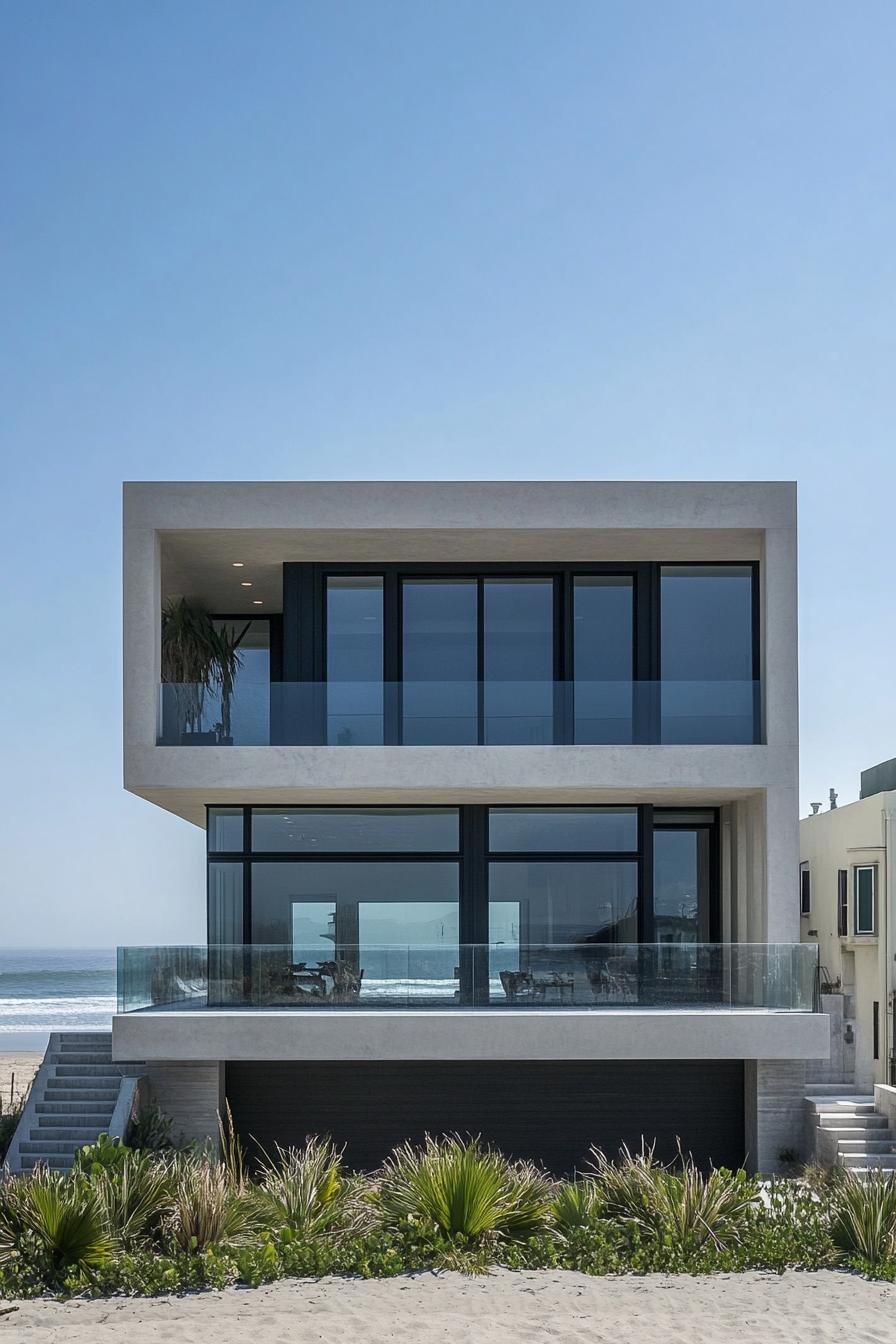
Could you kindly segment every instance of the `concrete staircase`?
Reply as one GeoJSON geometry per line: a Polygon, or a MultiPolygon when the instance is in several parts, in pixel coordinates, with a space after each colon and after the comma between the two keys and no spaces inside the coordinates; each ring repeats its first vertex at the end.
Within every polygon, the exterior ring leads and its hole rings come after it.
{"type": "Polygon", "coordinates": [[[886,1117],[876,1110],[874,1096],[857,1094],[852,1084],[821,1083],[806,1088],[807,1122],[814,1135],[814,1150],[822,1163],[829,1166],[838,1165],[860,1171],[875,1168],[896,1171],[896,1137],[886,1117]]]}
{"type": "Polygon", "coordinates": [[[7,1157],[11,1172],[28,1173],[39,1163],[59,1171],[70,1171],[77,1149],[96,1140],[100,1133],[123,1127],[113,1123],[121,1109],[123,1081],[133,1083],[135,1079],[123,1079],[123,1067],[113,1063],[111,1032],[73,1032],[53,1034],[7,1157]]]}

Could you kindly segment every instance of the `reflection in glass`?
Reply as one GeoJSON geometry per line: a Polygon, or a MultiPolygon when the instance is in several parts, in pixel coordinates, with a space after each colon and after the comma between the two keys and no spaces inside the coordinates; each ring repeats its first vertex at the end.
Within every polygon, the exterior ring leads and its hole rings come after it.
{"type": "Polygon", "coordinates": [[[484,584],[484,636],[485,716],[484,733],[486,744],[552,744],[554,737],[553,714],[554,641],[553,583],[551,579],[500,578],[486,580],[484,584]]]}
{"type": "Polygon", "coordinates": [[[325,999],[336,993],[339,1001],[428,1002],[446,998],[453,1001],[457,989],[459,864],[449,861],[395,862],[373,860],[350,862],[293,861],[252,864],[252,943],[292,948],[292,962],[281,952],[269,952],[270,1003],[308,994],[325,999]]]}
{"type": "Polygon", "coordinates": [[[628,965],[632,955],[629,945],[637,942],[637,862],[540,861],[524,862],[492,862],[489,867],[490,949],[489,960],[489,994],[492,1001],[518,1004],[530,999],[535,1004],[578,1002],[588,993],[608,992],[607,985],[637,983],[636,969],[628,965]]]}
{"type": "Polygon", "coordinates": [[[441,745],[477,743],[478,737],[478,682],[477,623],[478,585],[475,579],[415,579],[402,582],[402,741],[408,745],[441,745]]]}
{"type": "Polygon", "coordinates": [[[290,808],[252,809],[252,847],[255,852],[345,853],[354,852],[426,852],[457,851],[459,844],[459,814],[456,808],[374,808],[290,808]]]}
{"type": "Polygon", "coordinates": [[[661,603],[662,743],[752,743],[754,739],[753,573],[750,565],[726,565],[718,566],[664,566],[661,570],[661,603]]]}
{"type": "Polygon", "coordinates": [[[210,808],[208,812],[207,827],[207,845],[209,852],[234,852],[241,853],[243,849],[243,808],[210,808]]]}
{"type": "Polygon", "coordinates": [[[707,828],[693,830],[657,829],[654,833],[654,917],[655,939],[658,943],[693,943],[708,935],[705,927],[709,895],[709,867],[710,833],[707,828]]]}
{"type": "Polygon", "coordinates": [[[629,743],[633,740],[632,680],[634,671],[633,580],[630,576],[579,575],[573,579],[573,607],[575,702],[575,742],[600,744],[629,743]]]}
{"type": "Polygon", "coordinates": [[[327,580],[326,635],[327,669],[327,743],[341,745],[380,745],[383,740],[383,580],[376,576],[330,576],[327,580]]]}
{"type": "Polygon", "coordinates": [[[516,808],[489,808],[488,847],[493,852],[561,851],[594,852],[617,852],[637,849],[638,825],[636,808],[579,807],[570,809],[514,807],[516,808]]]}
{"type": "Polygon", "coordinates": [[[243,955],[241,945],[244,940],[243,899],[243,881],[244,867],[242,862],[226,862],[215,860],[208,864],[208,998],[211,1003],[223,1004],[240,1001],[242,992],[243,955]]]}

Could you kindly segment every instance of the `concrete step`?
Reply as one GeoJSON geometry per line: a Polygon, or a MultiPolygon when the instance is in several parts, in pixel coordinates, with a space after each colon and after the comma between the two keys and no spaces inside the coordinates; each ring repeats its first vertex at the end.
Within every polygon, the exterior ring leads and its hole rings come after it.
{"type": "Polygon", "coordinates": [[[842,1097],[854,1097],[858,1095],[855,1085],[849,1082],[837,1083],[825,1083],[807,1084],[804,1089],[806,1097],[813,1100],[824,1099],[838,1099],[842,1097]]]}
{"type": "Polygon", "coordinates": [[[869,1169],[876,1168],[884,1170],[896,1170],[896,1152],[888,1153],[846,1154],[840,1156],[839,1160],[842,1165],[850,1169],[869,1169]]]}
{"type": "Polygon", "coordinates": [[[873,1095],[869,1096],[852,1094],[842,1096],[808,1098],[817,1114],[834,1113],[841,1111],[848,1111],[854,1114],[874,1113],[875,1103],[873,1095]]]}
{"type": "Polygon", "coordinates": [[[44,1154],[57,1156],[62,1155],[67,1155],[71,1157],[84,1145],[80,1140],[50,1140],[44,1139],[40,1141],[21,1141],[20,1150],[24,1155],[37,1156],[44,1154]]]}
{"type": "Polygon", "coordinates": [[[95,1077],[114,1078],[116,1083],[120,1081],[121,1073],[108,1063],[95,1064],[89,1063],[67,1063],[57,1065],[55,1075],[57,1079],[74,1077],[78,1078],[95,1077]]]}
{"type": "Polygon", "coordinates": [[[76,1050],[64,1052],[55,1052],[50,1058],[49,1063],[59,1065],[67,1065],[78,1064],[99,1066],[103,1065],[107,1067],[112,1061],[111,1050],[107,1052],[76,1050]]]}
{"type": "Polygon", "coordinates": [[[21,1170],[23,1174],[33,1172],[38,1166],[45,1167],[52,1171],[66,1174],[70,1172],[73,1164],[71,1160],[62,1155],[51,1155],[47,1157],[36,1156],[23,1157],[21,1163],[21,1170]]]}
{"type": "MultiPolygon", "coordinates": [[[[839,1138],[838,1143],[838,1154],[885,1153],[896,1150],[896,1144],[892,1135],[885,1138],[871,1138],[854,1139],[839,1138]]],[[[877,1135],[879,1131],[871,1131],[877,1135]]]]}
{"type": "Polygon", "coordinates": [[[92,1100],[87,1102],[76,1100],[51,1100],[35,1103],[35,1113],[41,1116],[83,1114],[111,1116],[114,1109],[114,1097],[113,1099],[99,1102],[92,1100]]]}
{"type": "Polygon", "coordinates": [[[44,1139],[78,1139],[82,1144],[95,1142],[99,1133],[107,1128],[107,1122],[95,1122],[91,1119],[80,1117],[61,1117],[63,1124],[48,1123],[48,1117],[42,1117],[39,1125],[31,1128],[29,1137],[33,1141],[40,1141],[44,1139]],[[80,1124],[70,1123],[75,1119],[84,1122],[80,1124]]]}
{"type": "Polygon", "coordinates": [[[60,1034],[60,1042],[63,1046],[74,1042],[83,1043],[111,1044],[111,1031],[67,1031],[60,1034]]]}
{"type": "Polygon", "coordinates": [[[818,1117],[819,1127],[826,1130],[847,1127],[856,1129],[863,1128],[888,1128],[888,1122],[886,1117],[873,1113],[866,1113],[854,1115],[845,1112],[838,1114],[823,1114],[818,1117]]]}
{"type": "Polygon", "coordinates": [[[101,1104],[111,1103],[113,1107],[118,1097],[119,1088],[85,1088],[80,1086],[72,1087],[52,1087],[48,1085],[44,1094],[47,1101],[72,1102],[85,1102],[94,1101],[101,1104]]]}

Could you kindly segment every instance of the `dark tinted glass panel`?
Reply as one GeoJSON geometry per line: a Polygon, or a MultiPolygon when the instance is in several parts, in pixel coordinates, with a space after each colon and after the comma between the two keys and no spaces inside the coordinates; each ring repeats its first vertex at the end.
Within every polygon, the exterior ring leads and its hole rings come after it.
{"type": "Polygon", "coordinates": [[[484,602],[485,742],[493,744],[543,744],[553,742],[553,685],[554,665],[553,582],[548,579],[507,579],[485,580],[484,602]]]}
{"type": "Polygon", "coordinates": [[[218,713],[222,741],[239,745],[267,745],[270,735],[270,626],[266,619],[215,621],[215,626],[226,632],[236,649],[237,666],[232,695],[224,699],[218,692],[207,692],[218,713]]]}
{"type": "Polygon", "coordinates": [[[753,641],[752,567],[730,565],[726,566],[666,566],[661,569],[661,604],[662,742],[746,744],[754,740],[753,641]]]}
{"type": "Polygon", "coordinates": [[[636,849],[638,838],[637,813],[635,808],[621,809],[586,808],[568,810],[527,808],[500,809],[492,808],[489,812],[489,847],[492,852],[505,851],[519,852],[534,851],[623,851],[636,849]]]}
{"type": "Polygon", "coordinates": [[[208,938],[210,944],[240,944],[244,941],[243,916],[243,864],[239,862],[212,861],[209,865],[208,878],[208,938]]]}
{"type": "Polygon", "coordinates": [[[266,954],[274,978],[288,984],[291,976],[296,995],[310,993],[321,979],[320,993],[328,996],[327,966],[339,968],[341,981],[355,984],[355,998],[371,1003],[453,1001],[458,990],[458,863],[445,861],[398,863],[373,860],[347,863],[306,861],[253,863],[253,942],[278,949],[266,954]],[[271,959],[280,957],[279,972],[271,959]]]}
{"type": "Polygon", "coordinates": [[[469,744],[477,742],[477,620],[478,586],[475,580],[405,580],[402,585],[402,689],[403,743],[413,745],[469,744]]]}
{"type": "Polygon", "coordinates": [[[382,579],[374,576],[342,577],[330,576],[327,581],[327,742],[341,745],[381,745],[383,738],[383,602],[382,579]]]}
{"type": "Polygon", "coordinates": [[[627,743],[632,741],[633,688],[633,579],[628,576],[577,576],[574,580],[574,613],[575,741],[586,743],[627,743]]]}
{"type": "Polygon", "coordinates": [[[709,897],[709,830],[657,830],[654,834],[654,909],[656,942],[696,942],[701,940],[701,913],[706,910],[709,897]]]}
{"type": "Polygon", "coordinates": [[[255,852],[406,852],[457,851],[459,844],[458,809],[375,808],[371,809],[325,809],[252,809],[252,847],[255,852]]]}
{"type": "Polygon", "coordinates": [[[209,852],[242,852],[244,847],[243,840],[243,812],[241,808],[211,808],[208,812],[207,835],[207,843],[209,852]]]}
{"type": "Polygon", "coordinates": [[[870,867],[861,867],[855,869],[855,933],[873,933],[875,929],[874,886],[874,869],[870,867]]]}

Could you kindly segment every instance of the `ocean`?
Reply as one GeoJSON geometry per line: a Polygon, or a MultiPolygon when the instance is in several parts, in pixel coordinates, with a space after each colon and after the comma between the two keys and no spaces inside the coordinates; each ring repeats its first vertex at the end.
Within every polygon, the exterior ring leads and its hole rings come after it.
{"type": "Polygon", "coordinates": [[[58,1030],[109,1030],[116,1003],[116,954],[114,948],[68,949],[0,949],[0,1053],[11,1051],[44,1051],[50,1032],[58,1030]]]}

